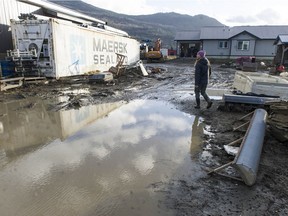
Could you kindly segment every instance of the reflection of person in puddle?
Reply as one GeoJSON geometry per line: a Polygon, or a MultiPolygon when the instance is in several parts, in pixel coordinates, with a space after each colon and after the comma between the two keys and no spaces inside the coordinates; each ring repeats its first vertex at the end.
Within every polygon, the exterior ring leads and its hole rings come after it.
{"type": "Polygon", "coordinates": [[[0,134],[4,133],[4,127],[2,122],[0,122],[0,134]]]}
{"type": "Polygon", "coordinates": [[[0,122],[0,134],[3,133],[4,133],[4,127],[2,122],[0,122]]]}
{"type": "Polygon", "coordinates": [[[197,151],[199,151],[201,147],[202,138],[204,129],[204,123],[202,122],[199,123],[199,116],[195,116],[194,121],[192,127],[192,132],[191,141],[190,152],[193,156],[197,151]]]}

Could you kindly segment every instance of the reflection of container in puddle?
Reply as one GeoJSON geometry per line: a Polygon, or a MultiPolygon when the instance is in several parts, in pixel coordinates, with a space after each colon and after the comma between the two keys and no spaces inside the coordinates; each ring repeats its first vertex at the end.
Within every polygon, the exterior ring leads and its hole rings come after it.
{"type": "Polygon", "coordinates": [[[112,111],[118,108],[124,104],[126,103],[122,101],[119,102],[111,103],[105,103],[101,104],[82,107],[79,109],[72,110],[74,109],[59,111],[58,113],[60,121],[61,127],[61,140],[65,139],[71,135],[78,131],[85,126],[104,116],[109,114],[112,111]]]}
{"type": "Polygon", "coordinates": [[[15,155],[16,152],[25,152],[29,149],[35,148],[59,138],[63,140],[84,127],[102,117],[103,117],[123,104],[122,102],[114,103],[107,103],[82,107],[76,110],[61,110],[57,112],[53,112],[47,111],[43,101],[38,101],[34,103],[36,104],[31,110],[24,107],[32,102],[27,99],[11,103],[0,103],[0,106],[7,108],[4,110],[5,116],[2,122],[0,120],[0,147],[9,155],[15,155]]]}

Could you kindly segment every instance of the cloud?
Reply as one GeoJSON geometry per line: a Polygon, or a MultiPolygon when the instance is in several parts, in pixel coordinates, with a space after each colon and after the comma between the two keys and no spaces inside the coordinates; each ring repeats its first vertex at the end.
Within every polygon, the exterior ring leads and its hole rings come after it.
{"type": "Polygon", "coordinates": [[[264,10],[257,14],[256,13],[256,17],[260,20],[258,21],[262,21],[266,23],[272,23],[270,24],[277,23],[280,18],[279,13],[278,14],[275,10],[267,8],[267,9],[264,10]]]}
{"type": "Polygon", "coordinates": [[[236,16],[226,19],[227,22],[232,23],[242,23],[244,24],[256,22],[258,20],[254,17],[250,16],[236,16]]]}
{"type": "Polygon", "coordinates": [[[227,19],[226,18],[226,22],[234,24],[242,24],[257,25],[257,24],[261,25],[269,23],[269,25],[277,24],[281,23],[281,18],[278,13],[275,10],[268,8],[266,9],[265,9],[256,14],[249,16],[234,16],[227,19]]]}

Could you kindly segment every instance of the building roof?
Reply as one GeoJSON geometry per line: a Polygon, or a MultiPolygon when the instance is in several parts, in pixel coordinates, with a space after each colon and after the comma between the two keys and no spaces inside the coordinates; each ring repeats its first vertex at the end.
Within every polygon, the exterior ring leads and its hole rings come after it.
{"type": "Polygon", "coordinates": [[[229,27],[225,26],[221,27],[204,27],[197,33],[201,33],[198,35],[195,31],[185,32],[178,32],[176,35],[175,40],[207,40],[220,39],[227,40],[232,38],[244,32],[249,34],[257,38],[262,39],[276,39],[278,35],[288,35],[288,25],[268,26],[269,25],[265,26],[241,26],[229,27]]]}
{"type": "Polygon", "coordinates": [[[175,40],[180,41],[188,40],[191,41],[191,40],[193,41],[194,40],[199,41],[200,39],[200,30],[196,31],[189,31],[177,32],[175,38],[175,40]]]}
{"type": "Polygon", "coordinates": [[[286,35],[279,35],[275,41],[274,44],[274,45],[278,44],[276,45],[287,44],[288,44],[288,34],[286,35]]]}

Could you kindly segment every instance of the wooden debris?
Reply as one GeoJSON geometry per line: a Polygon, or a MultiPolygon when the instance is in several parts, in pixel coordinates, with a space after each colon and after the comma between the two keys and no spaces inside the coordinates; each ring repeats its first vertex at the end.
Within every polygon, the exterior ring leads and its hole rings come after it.
{"type": "Polygon", "coordinates": [[[258,63],[247,62],[243,62],[243,64],[242,71],[257,72],[258,68],[258,63]]]}
{"type": "Polygon", "coordinates": [[[2,79],[0,81],[0,91],[6,91],[6,90],[19,87],[23,85],[23,83],[28,84],[33,84],[40,83],[47,84],[48,82],[45,77],[14,77],[16,78],[2,79]]]}
{"type": "Polygon", "coordinates": [[[243,136],[242,138],[240,138],[228,144],[227,145],[227,146],[231,146],[241,143],[244,138],[243,136]]]}
{"type": "Polygon", "coordinates": [[[24,83],[27,84],[33,84],[42,83],[47,84],[48,82],[46,78],[47,77],[25,77],[24,79],[24,83]]]}
{"type": "Polygon", "coordinates": [[[239,130],[239,129],[249,125],[250,123],[250,121],[247,122],[235,128],[233,128],[233,131],[239,130]]]}
{"type": "Polygon", "coordinates": [[[276,102],[270,103],[270,114],[268,118],[268,123],[272,132],[273,136],[281,142],[287,142],[288,140],[288,101],[279,101],[281,102],[276,102]]]}
{"type": "Polygon", "coordinates": [[[0,91],[5,91],[9,89],[19,87],[23,85],[23,83],[24,77],[18,77],[14,78],[4,79],[0,80],[0,91]]]}
{"type": "Polygon", "coordinates": [[[112,73],[116,75],[114,76],[118,76],[120,75],[126,71],[127,65],[124,65],[125,59],[127,59],[127,56],[117,53],[116,52],[117,59],[117,63],[115,67],[113,67],[113,66],[109,68],[109,72],[113,72],[112,73]]]}

